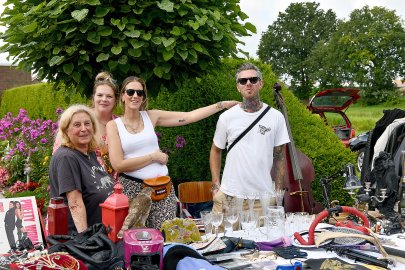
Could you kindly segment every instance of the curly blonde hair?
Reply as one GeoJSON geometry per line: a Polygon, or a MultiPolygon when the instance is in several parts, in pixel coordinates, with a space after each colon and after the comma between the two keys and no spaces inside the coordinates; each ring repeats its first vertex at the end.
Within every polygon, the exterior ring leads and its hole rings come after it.
{"type": "Polygon", "coordinates": [[[67,131],[74,115],[83,112],[88,114],[92,123],[93,129],[92,139],[89,144],[89,152],[96,150],[98,147],[99,143],[95,135],[98,130],[98,123],[94,114],[92,110],[88,106],[80,104],[73,104],[63,112],[60,117],[59,124],[58,135],[61,139],[61,145],[74,149],[76,149],[68,135],[67,131]]]}

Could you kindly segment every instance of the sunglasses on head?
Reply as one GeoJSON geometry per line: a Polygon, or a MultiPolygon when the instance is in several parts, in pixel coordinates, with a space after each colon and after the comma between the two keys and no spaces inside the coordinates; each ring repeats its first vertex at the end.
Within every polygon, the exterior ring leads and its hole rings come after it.
{"type": "Polygon", "coordinates": [[[249,80],[251,84],[255,84],[261,79],[258,77],[251,77],[249,78],[240,78],[238,79],[238,83],[242,85],[246,85],[249,80]]]}
{"type": "Polygon", "coordinates": [[[125,91],[128,96],[133,96],[136,92],[137,96],[141,97],[145,97],[145,95],[146,95],[144,90],[127,89],[125,91]]]}

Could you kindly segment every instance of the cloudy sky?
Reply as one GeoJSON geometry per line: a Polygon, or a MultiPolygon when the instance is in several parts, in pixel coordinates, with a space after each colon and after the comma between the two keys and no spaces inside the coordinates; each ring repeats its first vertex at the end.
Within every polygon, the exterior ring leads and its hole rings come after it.
{"type": "MultiPolygon", "coordinates": [[[[276,20],[279,12],[284,12],[290,3],[303,2],[306,1],[280,0],[240,0],[240,5],[242,9],[249,17],[246,21],[248,21],[255,25],[257,29],[257,34],[242,39],[242,41],[246,43],[245,46],[240,46],[240,48],[249,53],[251,57],[257,57],[256,53],[262,32],[266,31],[268,26],[276,20]]],[[[402,0],[313,0],[312,2],[316,2],[320,3],[320,8],[324,10],[332,9],[340,19],[348,19],[349,14],[355,9],[359,9],[366,5],[372,6],[381,6],[391,10],[395,10],[397,15],[402,16],[402,19],[405,19],[405,2],[402,0]]],[[[5,59],[7,54],[0,54],[0,63],[10,63],[5,59]]],[[[2,13],[5,0],[0,0],[0,14],[2,13]]],[[[0,27],[0,32],[5,29],[0,27]]]]}

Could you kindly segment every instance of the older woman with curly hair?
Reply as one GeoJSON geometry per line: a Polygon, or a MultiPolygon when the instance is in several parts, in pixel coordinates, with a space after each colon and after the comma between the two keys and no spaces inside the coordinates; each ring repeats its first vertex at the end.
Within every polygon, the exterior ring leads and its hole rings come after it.
{"type": "Polygon", "coordinates": [[[99,206],[112,192],[114,183],[110,176],[98,162],[95,152],[98,146],[96,136],[98,129],[98,124],[93,112],[90,108],[84,105],[73,105],[65,110],[60,119],[58,135],[61,139],[61,147],[53,154],[50,164],[49,172],[51,191],[51,197],[56,197],[60,196],[64,197],[69,209],[68,233],[84,231],[88,226],[101,222],[101,210],[99,206]]]}

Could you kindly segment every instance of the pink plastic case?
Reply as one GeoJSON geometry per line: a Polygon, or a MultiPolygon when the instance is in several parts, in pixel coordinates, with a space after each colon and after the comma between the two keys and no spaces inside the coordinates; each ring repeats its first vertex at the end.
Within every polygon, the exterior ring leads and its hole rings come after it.
{"type": "Polygon", "coordinates": [[[157,229],[145,228],[138,229],[130,229],[125,231],[123,236],[124,246],[124,258],[126,267],[130,267],[132,262],[146,262],[150,263],[154,265],[159,265],[159,269],[163,270],[163,253],[164,239],[161,232],[157,229]]]}

